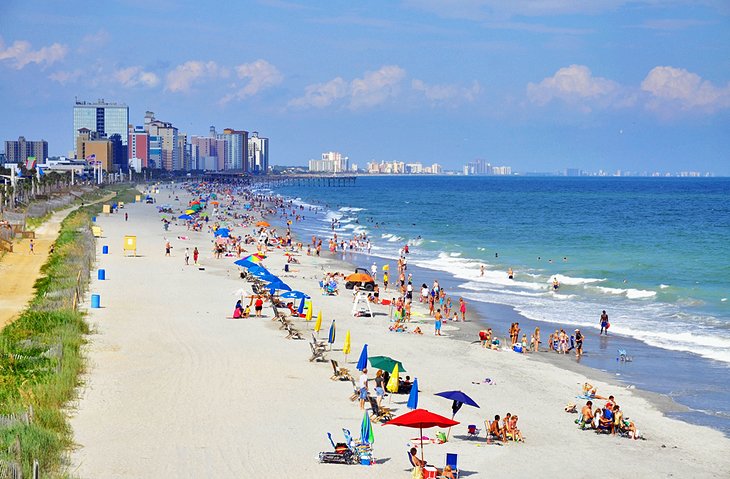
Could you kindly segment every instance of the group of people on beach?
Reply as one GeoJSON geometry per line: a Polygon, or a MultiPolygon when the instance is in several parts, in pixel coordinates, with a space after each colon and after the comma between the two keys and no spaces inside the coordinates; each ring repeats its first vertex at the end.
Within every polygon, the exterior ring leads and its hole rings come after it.
{"type": "MultiPolygon", "coordinates": [[[[614,396],[610,395],[606,398],[597,394],[596,389],[591,384],[586,382],[583,386],[583,397],[589,398],[581,409],[579,418],[574,421],[582,429],[590,429],[614,435],[619,434],[624,435],[635,440],[641,438],[634,422],[624,415],[614,396]],[[599,407],[593,408],[595,401],[606,401],[603,407],[599,407]]],[[[568,406],[565,411],[569,411],[568,406]]],[[[574,407],[569,409],[574,410],[574,407]]]]}

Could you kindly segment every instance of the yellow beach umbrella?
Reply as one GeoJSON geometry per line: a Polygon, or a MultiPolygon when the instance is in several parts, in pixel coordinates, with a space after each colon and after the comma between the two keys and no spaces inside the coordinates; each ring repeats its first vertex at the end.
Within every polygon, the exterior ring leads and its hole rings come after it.
{"type": "Polygon", "coordinates": [[[322,314],[321,310],[320,310],[317,316],[317,319],[314,326],[314,330],[317,332],[319,332],[321,328],[322,320],[322,314]]]}
{"type": "Polygon", "coordinates": [[[189,215],[192,214],[196,213],[196,211],[191,209],[189,209],[184,212],[189,215]]]}
{"type": "Polygon", "coordinates": [[[312,317],[312,303],[311,301],[307,301],[306,303],[307,307],[307,311],[305,316],[305,320],[307,321],[311,321],[312,317]]]}
{"type": "Polygon", "coordinates": [[[399,386],[399,371],[398,364],[395,364],[394,368],[391,375],[386,387],[387,390],[392,393],[397,393],[399,386]]]}
{"type": "Polygon", "coordinates": [[[351,351],[351,334],[349,329],[346,333],[346,334],[343,346],[343,353],[344,353],[346,357],[351,351]]]}

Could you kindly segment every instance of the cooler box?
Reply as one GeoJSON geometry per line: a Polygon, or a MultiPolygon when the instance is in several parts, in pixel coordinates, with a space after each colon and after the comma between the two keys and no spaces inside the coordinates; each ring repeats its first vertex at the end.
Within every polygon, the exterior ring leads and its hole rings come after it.
{"type": "Polygon", "coordinates": [[[518,353],[522,353],[523,351],[522,345],[520,344],[515,344],[513,347],[513,351],[518,353]]]}
{"type": "Polygon", "coordinates": [[[423,469],[423,478],[426,479],[436,479],[437,477],[438,471],[435,467],[431,466],[425,466],[423,469]]]}

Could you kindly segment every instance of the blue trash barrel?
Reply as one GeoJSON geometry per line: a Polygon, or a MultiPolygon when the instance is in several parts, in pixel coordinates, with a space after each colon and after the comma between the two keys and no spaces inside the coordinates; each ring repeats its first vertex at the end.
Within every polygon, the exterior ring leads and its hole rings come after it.
{"type": "Polygon", "coordinates": [[[99,269],[98,272],[98,280],[105,280],[105,269],[99,269]]]}
{"type": "Polygon", "coordinates": [[[96,222],[96,218],[94,215],[92,218],[92,222],[96,222]]]}
{"type": "Polygon", "coordinates": [[[91,307],[94,308],[100,308],[100,295],[96,294],[92,294],[91,299],[91,307]]]}
{"type": "Polygon", "coordinates": [[[109,252],[109,250],[108,245],[104,245],[102,248],[102,254],[108,254],[109,252]]]}

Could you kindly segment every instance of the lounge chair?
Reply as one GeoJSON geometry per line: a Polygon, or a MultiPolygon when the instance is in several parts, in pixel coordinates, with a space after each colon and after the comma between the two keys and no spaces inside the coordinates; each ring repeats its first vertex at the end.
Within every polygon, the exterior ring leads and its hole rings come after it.
{"type": "Polygon", "coordinates": [[[393,412],[388,408],[377,405],[377,401],[374,397],[370,396],[368,398],[371,408],[371,417],[375,420],[379,420],[384,422],[389,420],[393,418],[393,412]]]}
{"type": "Polygon", "coordinates": [[[325,349],[318,347],[314,344],[310,342],[310,348],[312,352],[312,356],[310,357],[309,361],[312,362],[316,360],[318,362],[322,362],[326,361],[326,358],[324,357],[325,349]]]}
{"type": "Polygon", "coordinates": [[[353,388],[353,394],[351,395],[349,399],[353,402],[359,399],[360,391],[359,385],[355,382],[354,378],[350,377],[350,380],[352,384],[353,388]]]}
{"type": "Polygon", "coordinates": [[[312,341],[317,347],[326,349],[328,344],[326,341],[322,340],[320,340],[316,337],[314,333],[312,333],[312,341]]]}
{"type": "Polygon", "coordinates": [[[334,380],[346,381],[352,379],[348,369],[339,367],[337,361],[331,359],[334,375],[329,379],[334,380]]]}
{"type": "Polygon", "coordinates": [[[301,332],[294,328],[291,324],[291,323],[286,324],[286,329],[288,333],[286,337],[286,339],[304,340],[305,339],[301,332]]]}

